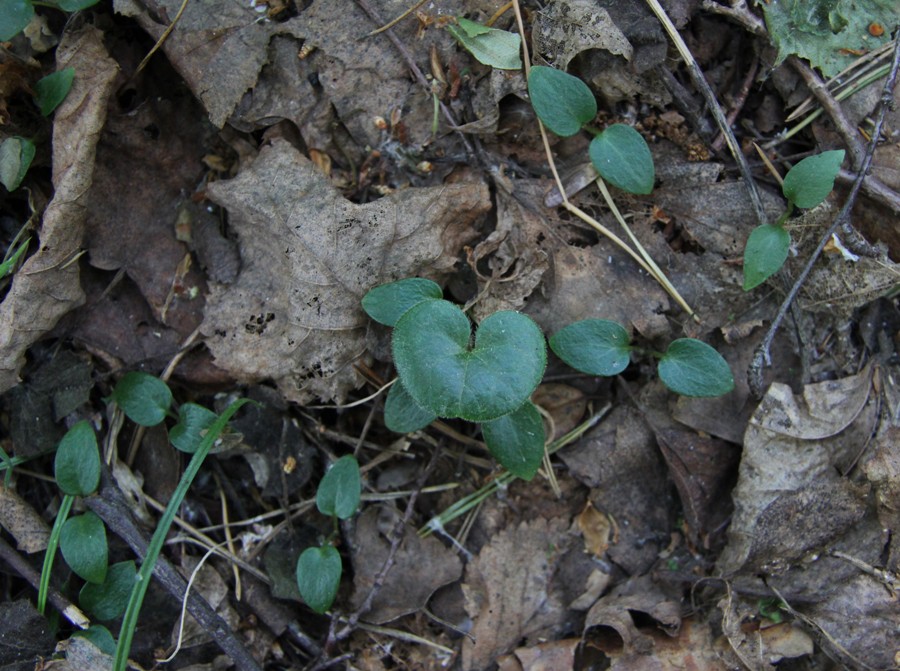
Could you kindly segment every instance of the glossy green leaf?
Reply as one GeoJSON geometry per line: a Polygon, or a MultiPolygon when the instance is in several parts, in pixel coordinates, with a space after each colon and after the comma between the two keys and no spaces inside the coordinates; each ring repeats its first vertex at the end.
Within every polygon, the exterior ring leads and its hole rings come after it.
{"type": "Polygon", "coordinates": [[[100,0],[56,0],[59,8],[67,12],[73,12],[82,10],[97,4],[100,0]]]}
{"type": "Polygon", "coordinates": [[[436,415],[418,405],[405,389],[399,379],[389,390],[385,401],[384,412],[385,425],[392,431],[399,433],[408,433],[419,430],[427,426],[437,419],[436,415]]]}
{"type": "Polygon", "coordinates": [[[550,338],[549,343],[552,351],[566,363],[577,370],[593,375],[610,376],[617,375],[629,365],[631,348],[628,332],[618,322],[596,319],[577,321],[565,327],[550,338]]]}
{"type": "Polygon", "coordinates": [[[476,333],[474,346],[470,348],[471,326],[468,318],[458,306],[442,300],[423,302],[406,312],[396,324],[392,341],[395,366],[406,390],[420,407],[442,417],[457,417],[473,421],[488,421],[509,413],[518,408],[527,400],[542,378],[546,363],[546,346],[542,332],[535,322],[521,313],[506,311],[494,313],[482,322],[476,333]]]}
{"type": "Polygon", "coordinates": [[[40,109],[42,115],[47,116],[53,112],[69,93],[74,79],[74,68],[68,67],[45,76],[35,84],[35,99],[40,109]]]}
{"type": "Polygon", "coordinates": [[[73,496],[87,496],[96,491],[100,481],[101,462],[96,435],[89,422],[83,420],[74,425],[61,440],[55,456],[54,470],[57,484],[64,493],[73,496]]]}
{"type": "Polygon", "coordinates": [[[512,474],[528,481],[534,476],[541,464],[544,454],[545,436],[543,422],[537,408],[529,401],[513,412],[502,417],[486,422],[482,426],[482,432],[485,443],[492,455],[512,474]]]}
{"type": "Polygon", "coordinates": [[[79,596],[79,602],[82,608],[101,621],[118,620],[124,612],[136,579],[137,572],[134,561],[130,560],[110,565],[107,571],[105,580],[100,584],[87,583],[81,590],[79,596]]]}
{"type": "Polygon", "coordinates": [[[115,655],[116,642],[109,630],[104,626],[94,624],[84,630],[80,630],[76,631],[71,634],[71,638],[83,638],[88,640],[98,649],[102,652],[108,655],[115,655]]]}
{"type": "Polygon", "coordinates": [[[813,208],[825,200],[834,187],[834,182],[838,173],[845,154],[845,150],[832,150],[803,159],[790,170],[785,177],[782,189],[785,197],[797,207],[802,208],[813,208]]]}
{"type": "Polygon", "coordinates": [[[328,470],[323,477],[317,489],[316,502],[318,510],[324,515],[335,516],[341,519],[348,519],[354,515],[359,505],[361,492],[361,482],[358,462],[353,456],[347,455],[337,460],[328,470]]]}
{"type": "Polygon", "coordinates": [[[202,442],[208,430],[218,417],[215,413],[204,407],[193,403],[184,403],[178,408],[179,420],[169,433],[170,442],[179,450],[188,453],[194,453],[202,442]]]}
{"type": "Polygon", "coordinates": [[[763,282],[781,268],[787,258],[790,247],[790,235],[783,227],[776,225],[762,225],[754,229],[749,236],[744,252],[743,275],[744,275],[743,290],[749,291],[763,282]]]}
{"type": "Polygon", "coordinates": [[[10,192],[19,187],[33,160],[35,153],[35,146],[30,140],[17,136],[13,136],[5,139],[0,146],[0,182],[10,192]]]}
{"type": "Polygon", "coordinates": [[[21,258],[28,249],[31,238],[27,238],[21,242],[18,247],[8,259],[2,263],[0,263],[0,278],[4,277],[12,273],[16,269],[21,258]]]}
{"type": "Polygon", "coordinates": [[[105,526],[100,518],[90,510],[67,520],[62,529],[60,537],[60,549],[66,562],[75,573],[88,582],[98,584],[104,582],[107,572],[108,550],[105,526]]]}
{"type": "Polygon", "coordinates": [[[516,70],[522,68],[522,63],[520,55],[521,41],[519,35],[505,31],[487,27],[464,18],[458,18],[458,25],[448,25],[447,29],[461,45],[475,57],[481,63],[497,69],[516,70]]]}
{"type": "Polygon", "coordinates": [[[714,397],[728,393],[734,389],[733,375],[726,361],[713,347],[699,340],[688,338],[684,338],[673,341],[659,363],[658,372],[661,380],[669,389],[684,396],[699,397],[714,397]]]}
{"type": "Polygon", "coordinates": [[[441,287],[431,280],[420,278],[408,278],[378,286],[368,291],[362,300],[362,307],[371,318],[380,323],[393,327],[404,313],[419,303],[429,300],[442,299],[443,293],[441,287]]]}
{"type": "Polygon", "coordinates": [[[31,20],[34,15],[34,10],[31,0],[3,0],[0,3],[0,41],[9,41],[23,30],[31,20]]]}
{"type": "Polygon", "coordinates": [[[578,78],[556,69],[544,66],[533,66],[528,81],[528,89],[531,102],[536,114],[546,127],[556,134],[565,137],[577,134],[583,125],[593,120],[597,113],[596,101],[591,91],[585,83],[578,78]]]}
{"type": "Polygon", "coordinates": [[[141,426],[154,426],[162,422],[166,416],[173,399],[172,394],[166,383],[157,377],[143,372],[129,372],[124,375],[116,386],[111,397],[130,419],[141,426]]]}
{"type": "Polygon", "coordinates": [[[655,169],[651,153],[647,144],[643,137],[631,127],[623,124],[612,124],[593,139],[589,147],[589,155],[594,166],[605,180],[618,188],[634,194],[648,194],[652,192],[655,179],[655,169]]]}
{"type": "Polygon", "coordinates": [[[299,557],[296,571],[298,588],[303,599],[311,609],[320,614],[328,611],[332,604],[339,588],[342,569],[341,557],[336,549],[330,545],[322,547],[309,547],[299,557]]]}

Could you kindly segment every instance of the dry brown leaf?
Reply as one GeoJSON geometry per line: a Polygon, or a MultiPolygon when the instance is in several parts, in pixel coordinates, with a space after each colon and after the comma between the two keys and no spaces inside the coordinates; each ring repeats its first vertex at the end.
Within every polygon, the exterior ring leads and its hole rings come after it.
{"type": "Polygon", "coordinates": [[[585,550],[598,558],[602,558],[608,549],[613,529],[613,524],[609,517],[596,509],[589,501],[583,510],[576,518],[577,525],[584,538],[585,550]]]}
{"type": "Polygon", "coordinates": [[[647,576],[641,576],[617,585],[610,593],[600,598],[587,614],[584,627],[586,638],[591,636],[591,629],[598,627],[610,627],[620,636],[626,654],[650,655],[656,646],[653,637],[639,629],[635,622],[634,614],[642,613],[654,620],[658,628],[665,632],[668,636],[677,637],[681,627],[681,604],[666,594],[647,576]]]}
{"type": "Polygon", "coordinates": [[[626,61],[631,60],[634,50],[626,37],[614,23],[606,9],[589,0],[557,0],[548,5],[539,13],[533,29],[534,50],[558,68],[565,71],[570,61],[581,52],[591,49],[603,49],[614,55],[623,56],[626,61]]]}
{"type": "Polygon", "coordinates": [[[614,520],[619,534],[606,553],[613,562],[632,575],[642,574],[649,569],[668,540],[670,500],[666,468],[661,458],[652,432],[647,424],[636,411],[621,406],[614,409],[607,418],[578,442],[558,453],[575,478],[592,488],[590,499],[594,506],[614,520]]]}
{"type": "Polygon", "coordinates": [[[497,224],[495,230],[475,247],[471,254],[470,263],[477,272],[479,292],[477,301],[472,308],[477,321],[499,310],[519,310],[538,285],[550,265],[551,249],[557,245],[541,213],[540,198],[545,187],[542,183],[517,181],[515,197],[499,191],[497,197],[497,224]]]}
{"type": "Polygon", "coordinates": [[[49,526],[30,504],[21,497],[15,491],[0,484],[0,524],[16,541],[18,549],[28,554],[45,550],[49,540],[50,530],[49,526]]]}
{"type": "MultiPolygon", "coordinates": [[[[462,565],[456,554],[434,537],[421,538],[412,527],[404,527],[402,540],[392,567],[372,602],[372,607],[363,617],[367,622],[382,624],[422,608],[437,589],[458,579],[462,573],[462,565]]],[[[358,608],[365,600],[372,588],[376,575],[382,570],[391,543],[387,536],[393,529],[399,513],[388,505],[366,508],[357,521],[352,547],[354,577],[353,608],[358,608]]]]}
{"type": "Polygon", "coordinates": [[[57,645],[57,652],[65,653],[65,658],[48,660],[39,667],[44,671],[107,671],[113,667],[114,657],[103,652],[87,638],[79,636],[73,636],[57,645]]]}
{"type": "Polygon", "coordinates": [[[740,456],[739,450],[732,445],[716,438],[700,435],[696,432],[677,429],[661,429],[656,432],[656,439],[677,488],[691,541],[696,544],[701,542],[708,547],[705,541],[712,530],[727,521],[731,509],[727,506],[729,487],[733,482],[740,456]]]}
{"type": "Polygon", "coordinates": [[[846,471],[857,457],[874,425],[875,403],[869,402],[873,368],[868,367],[858,374],[841,380],[806,385],[802,398],[797,398],[786,385],[773,384],[757,408],[747,428],[738,482],[733,494],[735,511],[729,531],[729,542],[719,559],[719,566],[727,576],[749,562],[763,562],[774,566],[795,560],[818,544],[838,535],[862,516],[864,507],[857,491],[836,473],[846,471]]]}
{"type": "Polygon", "coordinates": [[[576,668],[576,653],[581,641],[577,638],[571,638],[555,641],[551,641],[526,648],[519,648],[515,650],[514,654],[502,657],[497,660],[499,671],[564,671],[576,668]]]}
{"type": "Polygon", "coordinates": [[[467,671],[485,669],[500,655],[510,651],[520,640],[542,635],[552,636],[554,628],[566,618],[566,607],[553,587],[552,580],[559,557],[558,549],[564,544],[568,525],[564,519],[547,520],[540,518],[505,530],[496,535],[467,566],[463,588],[467,611],[474,622],[471,632],[474,642],[468,638],[464,641],[462,667],[467,671]]]}
{"type": "Polygon", "coordinates": [[[106,105],[118,67],[107,55],[100,31],[88,25],[77,32],[66,32],[56,54],[58,68],[73,67],[77,73],[68,96],[56,110],[53,127],[53,184],[56,192],[44,213],[40,231],[40,249],[27,260],[16,274],[9,292],[0,307],[0,393],[17,384],[26,349],[53,327],[62,315],[83,302],[84,295],[79,282],[79,271],[76,259],[81,247],[87,203],[86,193],[91,184],[96,144],[106,118],[106,105]]]}
{"type": "Polygon", "coordinates": [[[363,206],[344,200],[315,166],[288,143],[280,140],[263,149],[251,167],[232,180],[209,185],[210,196],[229,211],[231,227],[238,235],[243,267],[237,281],[227,287],[212,285],[202,330],[219,366],[244,382],[273,378],[286,398],[300,403],[312,398],[339,399],[362,382],[351,365],[366,349],[365,332],[367,320],[359,302],[367,290],[380,283],[416,275],[438,278],[452,269],[464,243],[474,236],[473,223],[491,207],[487,189],[483,184],[456,184],[443,187],[405,189],[363,206]]]}
{"type": "Polygon", "coordinates": [[[663,289],[637,266],[634,260],[605,239],[592,247],[584,248],[571,246],[561,247],[552,254],[550,271],[544,273],[542,288],[531,295],[526,310],[540,325],[549,336],[577,320],[595,318],[617,321],[651,339],[668,334],[670,327],[664,315],[670,308],[669,298],[663,289]]]}

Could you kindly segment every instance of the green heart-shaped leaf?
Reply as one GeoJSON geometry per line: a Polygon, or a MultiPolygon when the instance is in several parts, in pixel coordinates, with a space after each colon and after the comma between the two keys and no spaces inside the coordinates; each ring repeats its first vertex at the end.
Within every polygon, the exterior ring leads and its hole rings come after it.
{"type": "Polygon", "coordinates": [[[533,478],[543,459],[545,439],[543,423],[537,408],[530,402],[526,402],[520,408],[509,414],[482,424],[482,432],[485,443],[492,455],[512,474],[528,481],[533,478]]]}
{"type": "Polygon", "coordinates": [[[485,319],[478,328],[474,345],[470,349],[471,329],[469,320],[460,308],[447,301],[425,301],[406,312],[396,324],[393,336],[394,362],[403,385],[419,406],[441,417],[457,417],[473,421],[485,421],[495,419],[516,410],[527,400],[542,378],[546,363],[546,345],[540,328],[528,317],[520,313],[509,311],[498,312],[485,319]]]}
{"type": "Polygon", "coordinates": [[[98,619],[104,621],[117,620],[123,615],[135,582],[137,572],[133,559],[111,565],[107,571],[105,580],[100,584],[86,583],[79,594],[79,602],[82,607],[98,619]]]}
{"type": "Polygon", "coordinates": [[[461,17],[457,21],[459,26],[448,25],[447,29],[467,51],[468,51],[481,63],[498,69],[515,70],[522,68],[522,61],[519,53],[521,41],[519,35],[505,31],[488,27],[461,17]]]}
{"type": "Polygon", "coordinates": [[[320,482],[317,492],[316,499],[317,507],[322,514],[336,516],[341,519],[347,519],[355,514],[360,502],[361,486],[358,462],[353,456],[347,455],[337,460],[334,464],[325,474],[320,482]]]}
{"type": "Polygon", "coordinates": [[[437,419],[436,415],[420,407],[409,394],[398,379],[390,389],[385,401],[384,412],[385,425],[392,431],[399,433],[408,433],[419,430],[427,426],[437,419]]]}
{"type": "Polygon", "coordinates": [[[97,440],[93,429],[87,421],[82,420],[69,429],[61,441],[56,453],[54,467],[57,484],[65,494],[73,496],[88,496],[98,488],[100,477],[100,458],[97,440]]]}
{"type": "Polygon", "coordinates": [[[218,418],[217,414],[202,406],[191,403],[184,403],[179,408],[179,422],[173,427],[169,434],[170,443],[180,451],[192,454],[197,451],[205,436],[207,431],[218,418]]]}
{"type": "Polygon", "coordinates": [[[635,129],[623,124],[615,124],[608,127],[591,141],[589,148],[589,155],[594,166],[604,179],[618,188],[634,194],[648,194],[652,192],[655,179],[655,170],[651,153],[645,140],[635,129]]]}
{"type": "Polygon", "coordinates": [[[543,66],[533,66],[528,81],[529,96],[535,112],[544,125],[557,135],[565,137],[577,134],[583,125],[593,120],[597,113],[597,106],[595,98],[586,84],[578,78],[556,69],[543,66]]]}
{"type": "Polygon", "coordinates": [[[576,322],[565,327],[550,338],[549,343],[552,350],[566,363],[577,370],[593,375],[612,376],[621,372],[629,365],[631,348],[628,332],[618,322],[596,319],[576,322]]]}
{"type": "Polygon", "coordinates": [[[411,308],[420,303],[427,300],[440,300],[443,296],[443,292],[440,286],[430,280],[422,278],[408,278],[375,287],[367,292],[362,301],[362,307],[371,318],[380,323],[393,327],[402,315],[411,308]]]}
{"type": "Polygon", "coordinates": [[[102,521],[95,513],[89,511],[81,515],[68,519],[63,526],[60,535],[60,549],[66,562],[75,573],[90,583],[101,583],[106,579],[108,550],[105,526],[102,521]]]}
{"type": "Polygon", "coordinates": [[[803,159],[790,170],[785,177],[782,189],[786,198],[799,208],[812,208],[823,202],[833,188],[835,179],[838,173],[845,154],[844,150],[832,150],[803,159]]]}
{"type": "Polygon", "coordinates": [[[730,368],[722,356],[711,346],[701,341],[689,337],[673,341],[659,363],[658,372],[661,380],[669,389],[684,396],[699,397],[714,397],[728,393],[734,389],[734,379],[730,368]]]}
{"type": "Polygon", "coordinates": [[[299,557],[296,569],[297,584],[302,597],[309,607],[317,613],[324,613],[331,607],[338,590],[342,569],[341,559],[337,550],[331,544],[323,547],[309,547],[299,557]]]}
{"type": "Polygon", "coordinates": [[[165,418],[173,399],[172,394],[166,383],[157,377],[141,372],[129,372],[124,375],[117,384],[112,394],[112,398],[129,418],[136,423],[143,426],[153,426],[162,422],[165,418]]]}
{"type": "Polygon", "coordinates": [[[743,273],[744,277],[743,286],[744,291],[749,291],[763,282],[781,268],[788,256],[791,241],[789,233],[779,225],[763,225],[755,228],[748,238],[744,252],[743,273]]]}

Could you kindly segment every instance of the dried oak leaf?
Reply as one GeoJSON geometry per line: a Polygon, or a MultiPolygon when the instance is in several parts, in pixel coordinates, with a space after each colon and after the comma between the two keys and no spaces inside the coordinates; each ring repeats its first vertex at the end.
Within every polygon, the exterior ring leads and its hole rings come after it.
{"type": "Polygon", "coordinates": [[[473,222],[490,208],[487,186],[475,183],[406,189],[362,206],[346,201],[308,159],[283,140],[264,148],[250,167],[231,180],[210,185],[209,196],[229,211],[230,225],[238,236],[243,268],[235,283],[225,286],[212,284],[202,329],[217,365],[246,383],[273,378],[287,399],[302,403],[312,398],[339,399],[361,383],[351,363],[364,352],[367,319],[359,304],[364,293],[377,284],[415,275],[439,277],[453,268],[458,253],[474,234],[473,222]]]}
{"type": "Polygon", "coordinates": [[[555,628],[565,620],[567,613],[559,588],[554,589],[553,579],[561,553],[552,551],[566,544],[568,523],[562,517],[550,520],[540,518],[507,529],[496,535],[467,567],[463,588],[467,611],[474,622],[471,634],[463,643],[463,670],[486,669],[499,655],[509,652],[524,638],[529,639],[542,635],[550,636],[555,628]]]}
{"type": "Polygon", "coordinates": [[[69,94],[56,111],[53,127],[53,184],[56,192],[44,213],[40,231],[40,247],[16,274],[9,292],[0,307],[0,393],[17,384],[26,349],[53,327],[62,315],[83,302],[84,294],[80,286],[78,264],[73,262],[81,246],[86,210],[86,193],[92,181],[96,145],[106,118],[106,105],[118,68],[107,54],[100,31],[89,26],[77,32],[67,33],[56,53],[58,68],[73,67],[77,73],[69,94]]]}

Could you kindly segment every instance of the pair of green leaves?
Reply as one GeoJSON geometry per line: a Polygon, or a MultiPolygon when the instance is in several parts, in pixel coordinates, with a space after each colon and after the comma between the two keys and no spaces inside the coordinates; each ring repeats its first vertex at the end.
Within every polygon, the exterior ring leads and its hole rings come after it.
{"type": "MultiPolygon", "coordinates": [[[[844,150],[833,150],[803,159],[788,172],[783,182],[782,191],[789,204],[789,209],[782,218],[783,221],[793,208],[812,208],[823,202],[831,192],[845,154],[844,150]]],[[[775,224],[760,225],[751,232],[744,251],[744,273],[743,290],[749,291],[762,283],[782,267],[788,256],[791,242],[790,235],[780,221],[775,224]]]]}
{"type": "MultiPolygon", "coordinates": [[[[529,97],[536,114],[546,127],[558,135],[565,137],[575,135],[598,114],[596,101],[589,87],[581,80],[560,70],[542,66],[534,66],[528,80],[529,97]]],[[[655,177],[655,170],[649,147],[639,133],[629,126],[621,124],[614,124],[596,134],[589,147],[589,156],[598,173],[607,181],[620,189],[636,194],[649,194],[653,188],[655,177]]]]}
{"type": "MultiPolygon", "coordinates": [[[[31,140],[18,136],[13,136],[5,139],[0,146],[0,181],[9,192],[13,191],[21,184],[35,156],[35,145],[31,140]]],[[[35,85],[35,101],[44,116],[50,115],[65,98],[71,88],[74,77],[74,68],[66,68],[43,77],[35,85]]]]}
{"type": "MultiPolygon", "coordinates": [[[[100,458],[98,445],[94,431],[87,421],[80,421],[66,433],[57,449],[54,466],[57,484],[70,501],[61,510],[61,521],[68,510],[72,496],[89,496],[98,488],[100,476],[100,458]]],[[[89,512],[64,520],[59,535],[59,546],[66,562],[74,572],[85,580],[92,583],[102,583],[106,578],[108,555],[108,549],[105,526],[96,513],[89,512]]]]}
{"type": "MultiPolygon", "coordinates": [[[[124,375],[115,388],[111,397],[123,411],[129,419],[142,426],[149,427],[160,424],[168,416],[173,400],[173,395],[166,383],[157,377],[143,372],[129,372],[124,375]]],[[[209,430],[218,418],[217,414],[202,406],[192,403],[184,403],[178,407],[178,421],[169,432],[170,442],[179,450],[189,454],[195,453],[209,430]]]]}
{"type": "Polygon", "coordinates": [[[422,428],[439,417],[457,418],[483,423],[482,430],[486,445],[497,460],[514,475],[527,479],[533,477],[543,458],[544,432],[540,415],[528,399],[542,379],[546,363],[546,345],[540,328],[528,316],[512,311],[497,312],[481,322],[473,340],[471,323],[460,307],[442,299],[443,292],[436,283],[421,278],[411,278],[375,287],[362,300],[363,309],[375,320],[393,328],[392,349],[399,380],[389,392],[385,407],[385,420],[388,428],[402,433],[422,428]]]}
{"type": "MultiPolygon", "coordinates": [[[[296,579],[301,596],[310,608],[318,613],[324,613],[331,607],[339,588],[342,571],[342,564],[340,555],[336,548],[329,543],[319,547],[308,547],[299,557],[296,568],[296,579]]],[[[321,513],[342,520],[348,519],[354,515],[359,506],[361,493],[361,481],[358,463],[354,457],[348,455],[341,458],[327,471],[319,485],[316,496],[316,506],[321,513]]]]}
{"type": "MultiPolygon", "coordinates": [[[[84,609],[102,621],[119,618],[125,609],[136,575],[135,565],[132,560],[108,566],[108,547],[105,524],[94,512],[89,511],[64,520],[59,535],[59,548],[68,566],[86,582],[79,595],[79,602],[84,609]]],[[[54,467],[57,484],[69,500],[76,496],[88,496],[94,493],[99,485],[101,464],[98,443],[93,429],[87,421],[81,421],[73,426],[61,440],[56,453],[54,467]]],[[[63,509],[68,510],[70,504],[63,509]]]]}
{"type": "MultiPolygon", "coordinates": [[[[576,322],[562,329],[549,339],[551,349],[566,363],[576,369],[594,375],[610,376],[620,374],[629,364],[632,347],[628,333],[619,323],[606,320],[593,319],[576,322]]],[[[716,350],[704,342],[689,337],[672,341],[665,353],[659,356],[658,374],[662,382],[671,390],[681,395],[695,397],[714,397],[729,393],[734,387],[733,375],[727,363],[716,350]]]]}

